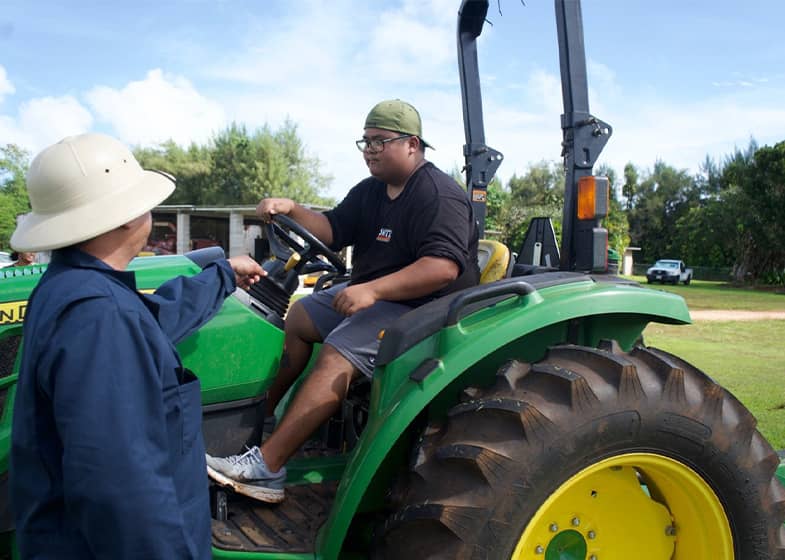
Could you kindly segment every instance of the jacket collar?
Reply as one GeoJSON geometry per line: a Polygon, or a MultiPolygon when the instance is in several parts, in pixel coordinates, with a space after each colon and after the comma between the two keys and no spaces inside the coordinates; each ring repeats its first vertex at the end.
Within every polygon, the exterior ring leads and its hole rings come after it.
{"type": "Polygon", "coordinates": [[[51,259],[50,267],[64,267],[92,269],[108,275],[116,279],[135,291],[136,287],[135,275],[134,272],[123,270],[124,271],[115,270],[103,261],[73,246],[53,251],[51,259]]]}

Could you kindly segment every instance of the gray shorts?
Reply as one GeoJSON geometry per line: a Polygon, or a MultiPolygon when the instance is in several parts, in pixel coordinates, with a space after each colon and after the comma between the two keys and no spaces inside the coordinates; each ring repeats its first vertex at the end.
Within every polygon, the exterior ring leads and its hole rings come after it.
{"type": "Polygon", "coordinates": [[[334,310],[331,304],[334,298],[347,284],[343,283],[324,290],[319,291],[299,300],[325,344],[329,344],[334,348],[363,374],[371,378],[375,365],[375,358],[380,344],[379,333],[388,327],[401,315],[411,310],[411,306],[388,301],[378,301],[370,307],[347,317],[334,310]]]}

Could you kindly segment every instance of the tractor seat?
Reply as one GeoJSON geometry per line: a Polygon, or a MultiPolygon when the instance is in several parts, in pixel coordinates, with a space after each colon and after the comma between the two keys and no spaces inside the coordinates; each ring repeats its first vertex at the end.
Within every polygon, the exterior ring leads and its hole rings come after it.
{"type": "Polygon", "coordinates": [[[480,239],[478,246],[478,264],[480,271],[480,284],[484,284],[497,281],[509,276],[511,260],[510,252],[507,246],[497,241],[486,239],[480,239]]]}

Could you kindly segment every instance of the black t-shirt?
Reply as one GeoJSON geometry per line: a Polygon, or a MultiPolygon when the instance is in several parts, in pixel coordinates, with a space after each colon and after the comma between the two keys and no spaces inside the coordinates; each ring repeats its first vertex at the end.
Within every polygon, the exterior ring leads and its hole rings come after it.
{"type": "Polygon", "coordinates": [[[427,161],[409,179],[400,195],[392,200],[388,197],[386,184],[372,177],[367,178],[355,186],[338,206],[325,213],[332,227],[333,238],[332,249],[337,250],[350,245],[354,246],[351,283],[356,284],[370,281],[395,272],[426,256],[450,259],[458,265],[460,272],[456,280],[444,288],[424,297],[400,302],[415,306],[458,290],[475,285],[480,281],[477,261],[478,231],[467,193],[449,176],[427,161]]]}

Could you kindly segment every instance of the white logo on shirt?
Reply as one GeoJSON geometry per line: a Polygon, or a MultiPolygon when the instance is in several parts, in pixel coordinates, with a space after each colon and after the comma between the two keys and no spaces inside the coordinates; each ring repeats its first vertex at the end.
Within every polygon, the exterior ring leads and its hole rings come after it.
{"type": "Polygon", "coordinates": [[[390,242],[392,234],[392,229],[388,228],[380,228],[379,232],[376,238],[377,241],[386,242],[390,242]]]}

